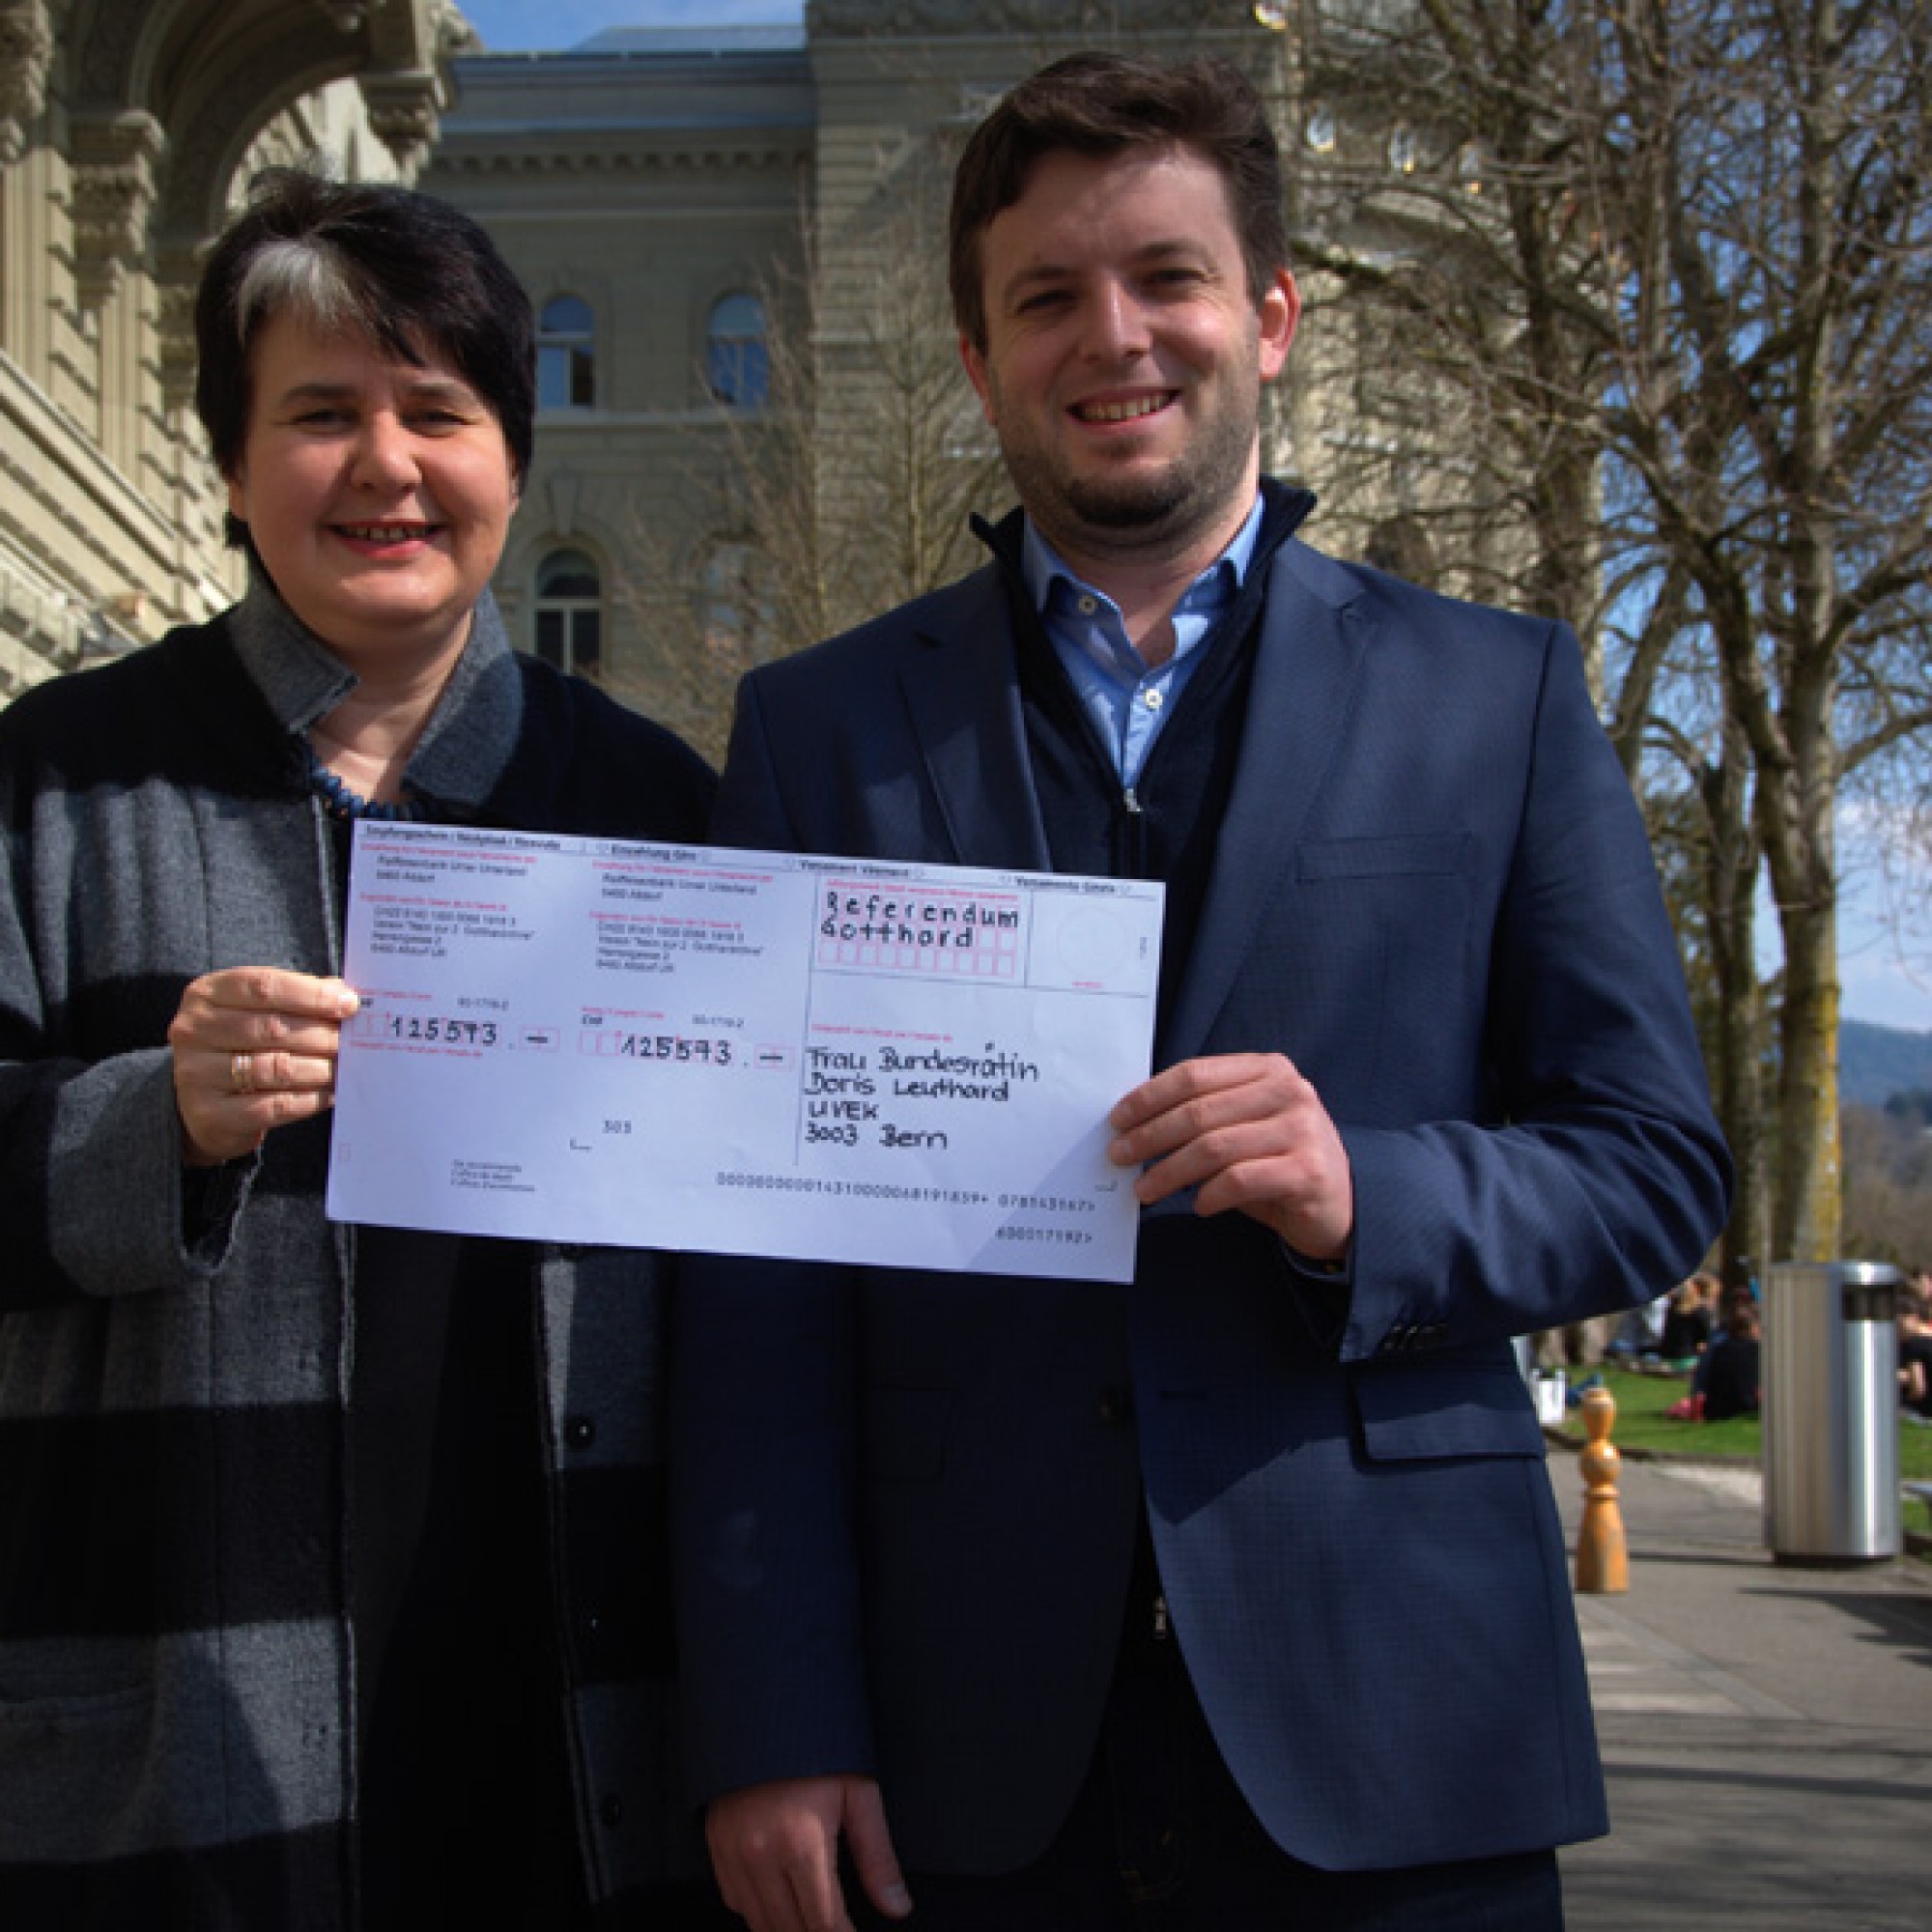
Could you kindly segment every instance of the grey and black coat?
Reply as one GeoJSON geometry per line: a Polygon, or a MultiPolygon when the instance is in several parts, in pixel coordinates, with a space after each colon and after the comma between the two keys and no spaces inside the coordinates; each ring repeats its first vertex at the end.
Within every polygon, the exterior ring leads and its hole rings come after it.
{"type": "MultiPolygon", "coordinates": [[[[188,980],[224,965],[266,964],[328,974],[340,964],[331,835],[308,783],[303,729],[342,698],[349,675],[260,583],[231,611],[110,666],[36,688],[0,715],[0,1924],[334,1927],[352,1924],[355,1733],[344,1439],[354,1354],[355,1234],[322,1215],[327,1121],[283,1129],[185,1205],[166,1029],[188,980]]],[[[678,1862],[683,1827],[668,1787],[669,1644],[663,1566],[660,1383],[664,1263],[643,1252],[540,1250],[535,1350],[578,1827],[592,1900],[620,1900],[678,1862]]],[[[410,787],[442,819],[683,841],[702,833],[712,777],[687,747],[582,684],[511,652],[490,600],[409,771],[410,787]]]]}

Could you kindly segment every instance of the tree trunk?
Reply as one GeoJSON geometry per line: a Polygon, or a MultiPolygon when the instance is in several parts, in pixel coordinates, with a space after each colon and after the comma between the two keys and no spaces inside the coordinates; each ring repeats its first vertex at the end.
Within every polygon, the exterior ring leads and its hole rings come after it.
{"type": "Polygon", "coordinates": [[[1722,756],[1699,775],[1709,838],[1705,870],[1705,895],[1717,1009],[1710,1023],[1716,1106],[1737,1169],[1737,1188],[1722,1242],[1721,1271],[1726,1281],[1754,1270],[1769,1255],[1770,1221],[1766,1192],[1763,1001],[1755,952],[1755,888],[1760,850],[1749,820],[1749,750],[1734,726],[1725,730],[1722,756]]]}
{"type": "Polygon", "coordinates": [[[1839,984],[1836,967],[1834,908],[1830,904],[1787,912],[1784,918],[1785,982],[1779,1028],[1778,1149],[1773,1245],[1776,1257],[1813,1261],[1837,1259],[1841,1233],[1842,1182],[1839,1141],[1837,1061],[1839,984]]]}

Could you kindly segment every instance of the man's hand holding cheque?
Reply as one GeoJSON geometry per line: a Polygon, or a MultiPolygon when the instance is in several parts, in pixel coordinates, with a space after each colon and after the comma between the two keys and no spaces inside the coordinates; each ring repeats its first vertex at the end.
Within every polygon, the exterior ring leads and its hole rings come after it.
{"type": "Polygon", "coordinates": [[[1354,1223],[1350,1162],[1340,1135],[1312,1084],[1283,1055],[1252,1053],[1202,1057],[1172,1065],[1123,1097],[1109,1116],[1117,1136],[1108,1152],[1120,1166],[1146,1166],[1134,1186],[1138,1201],[1151,1207],[1187,1188],[1196,1189],[1196,1210],[1203,1215],[1237,1209],[1264,1223],[1297,1255],[1313,1263],[1338,1263],[1346,1258],[1354,1223]]]}

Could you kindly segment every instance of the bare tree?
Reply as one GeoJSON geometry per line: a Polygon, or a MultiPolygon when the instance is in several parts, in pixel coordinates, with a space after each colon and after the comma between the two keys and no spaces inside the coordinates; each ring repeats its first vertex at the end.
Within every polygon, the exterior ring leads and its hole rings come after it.
{"type": "Polygon", "coordinates": [[[1921,750],[1932,723],[1925,641],[1927,467],[1932,454],[1932,222],[1926,214],[1928,11],[1922,0],[1416,0],[1378,41],[1370,70],[1429,160],[1380,190],[1380,217],[1420,242],[1408,252],[1329,243],[1322,267],[1406,325],[1427,375],[1479,436],[1468,469],[1488,512],[1515,519],[1523,592],[1593,638],[1612,724],[1634,775],[1697,802],[1708,856],[1705,923],[1720,991],[1717,1060],[1728,1129],[1748,1160],[1753,1142],[1756,989],[1749,885],[1763,860],[1784,949],[1770,1141],[1772,1254],[1830,1256],[1839,1244],[1835,805],[1852,775],[1921,750]]]}
{"type": "Polygon", "coordinates": [[[1618,8],[1622,63],[1653,104],[1649,143],[1667,157],[1662,196],[1667,329],[1651,384],[1613,412],[1618,453],[1641,480],[1661,542],[1690,575],[1718,658],[1725,717],[1750,749],[1753,822],[1771,879],[1782,943],[1772,1240],[1776,1254],[1827,1258],[1840,1247],[1836,803],[1845,776],[1932,729],[1932,688],[1922,648],[1932,431],[1932,227],[1921,206],[1932,143],[1926,99],[1932,12],[1904,0],[1842,9],[1835,0],[1762,0],[1698,10],[1650,0],[1618,8]]]}

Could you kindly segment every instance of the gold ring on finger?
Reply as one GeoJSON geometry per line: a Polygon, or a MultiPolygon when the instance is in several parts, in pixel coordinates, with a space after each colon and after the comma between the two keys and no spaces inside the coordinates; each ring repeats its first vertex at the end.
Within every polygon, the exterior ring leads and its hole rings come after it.
{"type": "Polygon", "coordinates": [[[230,1072],[232,1089],[239,1094],[251,1093],[254,1089],[252,1070],[252,1054],[245,1052],[236,1052],[231,1055],[230,1072]]]}

